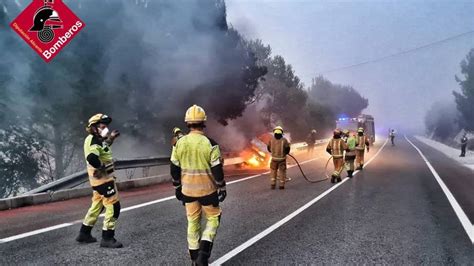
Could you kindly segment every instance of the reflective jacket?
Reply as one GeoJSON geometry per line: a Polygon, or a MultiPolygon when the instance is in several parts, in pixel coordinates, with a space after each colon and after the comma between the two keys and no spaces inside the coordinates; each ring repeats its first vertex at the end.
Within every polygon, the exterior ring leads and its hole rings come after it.
{"type": "Polygon", "coordinates": [[[370,144],[366,135],[359,136],[358,134],[357,139],[357,143],[356,150],[365,150],[366,146],[370,146],[368,145],[370,144]]]}
{"type": "Polygon", "coordinates": [[[355,150],[357,142],[356,137],[354,136],[349,136],[346,142],[349,150],[346,153],[347,156],[355,156],[355,150]]]}
{"type": "Polygon", "coordinates": [[[212,173],[211,168],[217,166],[222,163],[220,149],[218,144],[213,140],[205,136],[203,132],[192,131],[178,140],[173,148],[171,159],[172,164],[180,168],[181,176],[182,193],[186,196],[195,198],[207,196],[217,191],[217,186],[224,183],[223,176],[221,180],[216,180],[212,173]]]}
{"type": "Polygon", "coordinates": [[[84,153],[87,165],[87,170],[89,178],[90,183],[92,187],[98,186],[111,181],[114,180],[114,167],[111,147],[105,140],[98,136],[90,134],[86,138],[84,142],[84,153]],[[95,173],[98,177],[94,177],[95,173]]]}
{"type": "Polygon", "coordinates": [[[326,149],[335,159],[342,158],[344,150],[347,150],[348,148],[347,144],[345,143],[343,139],[339,138],[336,139],[334,138],[329,141],[329,142],[326,149]]]}
{"type": "Polygon", "coordinates": [[[281,161],[286,160],[287,153],[288,155],[290,151],[290,144],[287,139],[283,137],[277,140],[274,136],[274,138],[272,138],[268,144],[268,151],[271,153],[273,162],[274,161],[281,161]]]}

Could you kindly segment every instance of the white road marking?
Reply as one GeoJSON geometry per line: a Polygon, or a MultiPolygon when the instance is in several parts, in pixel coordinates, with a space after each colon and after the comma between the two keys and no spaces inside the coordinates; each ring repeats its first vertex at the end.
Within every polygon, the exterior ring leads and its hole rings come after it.
{"type": "MultiPolygon", "coordinates": [[[[6,238],[0,239],[0,244],[20,239],[39,234],[70,226],[82,223],[82,220],[81,220],[60,224],[44,228],[28,232],[12,236],[6,238]]],[[[163,202],[175,199],[175,195],[143,203],[131,206],[121,209],[121,213],[136,209],[163,202]]],[[[228,182],[227,184],[232,184],[244,181],[258,177],[269,173],[268,171],[263,173],[259,174],[228,182]]],[[[305,164],[318,159],[318,157],[312,158],[299,164],[305,164]]],[[[104,214],[101,214],[100,217],[104,217],[104,214]]],[[[291,168],[295,166],[290,166],[287,168],[291,168]]]]}
{"type": "MultiPolygon", "coordinates": [[[[211,265],[221,265],[244,250],[251,246],[283,225],[310,207],[324,197],[340,186],[350,178],[346,177],[340,182],[328,189],[324,192],[298,209],[266,229],[229,252],[212,263],[211,265]]],[[[388,138],[377,152],[365,165],[366,166],[370,164],[379,154],[382,151],[388,140],[388,138]]],[[[356,171],[353,175],[356,175],[360,171],[356,171]]]]}
{"type": "Polygon", "coordinates": [[[54,230],[70,226],[74,224],[75,223],[62,223],[64,224],[60,224],[53,226],[28,232],[21,234],[5,238],[1,239],[0,238],[0,243],[4,243],[12,241],[19,239],[24,238],[35,235],[54,230]]]}
{"type": "Polygon", "coordinates": [[[410,141],[405,134],[405,138],[418,152],[427,165],[433,175],[444,193],[456,214],[468,236],[474,245],[474,226],[469,219],[462,209],[457,201],[450,191],[434,168],[424,155],[419,148],[410,141]]]}

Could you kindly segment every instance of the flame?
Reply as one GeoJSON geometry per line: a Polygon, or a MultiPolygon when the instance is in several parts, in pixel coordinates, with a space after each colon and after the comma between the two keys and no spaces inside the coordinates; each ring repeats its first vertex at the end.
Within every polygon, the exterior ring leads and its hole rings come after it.
{"type": "Polygon", "coordinates": [[[242,165],[246,167],[258,169],[268,169],[270,165],[271,155],[267,151],[267,145],[268,141],[272,138],[272,134],[265,133],[258,137],[253,138],[248,144],[246,148],[239,153],[240,158],[245,162],[242,165]]]}
{"type": "Polygon", "coordinates": [[[260,166],[260,163],[258,159],[257,160],[257,156],[253,155],[250,159],[246,160],[246,163],[250,165],[251,166],[256,167],[260,166]]]}
{"type": "Polygon", "coordinates": [[[241,157],[242,157],[244,161],[246,166],[253,168],[267,168],[269,164],[270,156],[269,154],[262,151],[255,146],[254,147],[253,145],[241,152],[241,157]]]}

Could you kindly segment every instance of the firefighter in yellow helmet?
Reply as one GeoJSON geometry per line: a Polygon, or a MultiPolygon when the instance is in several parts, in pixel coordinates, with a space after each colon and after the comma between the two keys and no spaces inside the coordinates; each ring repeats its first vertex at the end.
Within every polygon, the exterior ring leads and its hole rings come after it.
{"type": "Polygon", "coordinates": [[[114,175],[114,167],[111,146],[115,139],[121,134],[116,130],[110,132],[108,126],[112,120],[110,117],[104,114],[96,114],[90,118],[86,129],[89,134],[84,141],[84,152],[86,161],[90,184],[93,190],[92,203],[83,221],[79,235],[76,240],[81,243],[88,243],[97,242],[96,238],[92,237],[91,231],[97,220],[102,210],[106,210],[102,229],[102,240],[99,246],[107,248],[121,248],[123,245],[115,239],[115,225],[120,213],[120,203],[114,175]]]}
{"type": "Polygon", "coordinates": [[[271,171],[270,175],[271,179],[271,189],[275,189],[276,186],[277,176],[279,177],[279,189],[284,189],[286,180],[287,180],[286,173],[287,167],[286,162],[286,158],[290,151],[290,144],[288,140],[283,137],[283,127],[278,126],[273,129],[274,136],[268,144],[268,150],[271,154],[272,158],[271,157],[270,167],[271,171]]]}
{"type": "Polygon", "coordinates": [[[172,151],[170,169],[175,189],[176,198],[184,203],[186,211],[188,223],[187,236],[189,252],[193,264],[202,265],[207,265],[211,252],[214,240],[220,223],[221,209],[219,205],[226,197],[226,184],[224,178],[223,167],[219,145],[213,140],[205,135],[203,131],[205,127],[206,117],[204,109],[197,105],[193,105],[186,111],[185,120],[190,132],[178,140],[172,151]],[[203,213],[206,220],[206,226],[201,234],[201,219],[203,213]]]}
{"type": "Polygon", "coordinates": [[[181,130],[180,128],[176,127],[173,130],[173,136],[171,142],[172,146],[175,146],[177,141],[182,137],[184,136],[184,134],[181,130]]]}
{"type": "Polygon", "coordinates": [[[362,170],[363,168],[364,162],[364,158],[365,148],[369,153],[369,147],[370,143],[368,137],[364,134],[364,130],[361,126],[359,129],[358,127],[358,133],[356,138],[357,142],[356,149],[356,165],[358,170],[362,170]]]}
{"type": "Polygon", "coordinates": [[[335,129],[333,133],[333,138],[329,142],[326,148],[326,151],[333,156],[334,171],[331,177],[331,183],[334,183],[342,181],[341,174],[344,169],[344,157],[343,159],[344,151],[348,151],[348,147],[342,138],[342,133],[339,129],[335,129]]]}

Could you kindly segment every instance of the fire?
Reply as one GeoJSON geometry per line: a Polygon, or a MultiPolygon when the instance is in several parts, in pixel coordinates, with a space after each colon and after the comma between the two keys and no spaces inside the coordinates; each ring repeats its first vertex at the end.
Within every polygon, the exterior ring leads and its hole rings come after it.
{"type": "Polygon", "coordinates": [[[254,167],[256,167],[260,166],[260,163],[258,159],[257,160],[257,156],[253,155],[251,158],[246,161],[246,163],[254,167]]]}
{"type": "Polygon", "coordinates": [[[240,156],[243,158],[244,162],[245,165],[252,168],[264,168],[268,167],[268,163],[270,158],[269,154],[266,153],[262,151],[253,145],[248,148],[243,151],[242,151],[240,156]]]}
{"type": "Polygon", "coordinates": [[[244,163],[242,165],[250,168],[261,169],[265,169],[269,168],[271,156],[267,151],[267,144],[273,135],[266,133],[249,141],[248,146],[239,154],[242,159],[244,163]]]}

